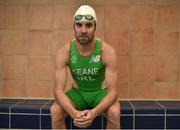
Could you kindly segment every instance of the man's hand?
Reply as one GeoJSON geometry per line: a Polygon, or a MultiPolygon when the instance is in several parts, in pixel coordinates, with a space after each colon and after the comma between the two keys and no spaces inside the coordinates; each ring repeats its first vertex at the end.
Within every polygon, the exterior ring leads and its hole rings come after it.
{"type": "Polygon", "coordinates": [[[73,122],[75,126],[79,127],[80,128],[86,128],[91,125],[91,124],[93,121],[95,117],[93,111],[89,110],[85,110],[83,111],[79,111],[76,115],[76,117],[75,117],[73,122]]]}

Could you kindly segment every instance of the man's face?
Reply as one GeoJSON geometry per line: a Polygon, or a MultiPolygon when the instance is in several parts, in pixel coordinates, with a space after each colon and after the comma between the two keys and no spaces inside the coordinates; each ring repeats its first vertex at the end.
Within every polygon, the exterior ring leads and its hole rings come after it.
{"type": "Polygon", "coordinates": [[[95,29],[95,23],[93,22],[75,22],[74,25],[75,36],[77,41],[82,45],[85,45],[93,41],[94,37],[95,29]]]}

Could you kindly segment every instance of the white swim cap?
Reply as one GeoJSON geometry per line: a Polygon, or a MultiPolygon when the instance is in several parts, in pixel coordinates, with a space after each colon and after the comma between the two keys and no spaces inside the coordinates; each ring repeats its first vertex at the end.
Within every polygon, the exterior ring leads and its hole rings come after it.
{"type": "Polygon", "coordinates": [[[95,21],[97,24],[97,19],[95,11],[91,6],[87,5],[81,5],[75,13],[73,18],[73,22],[77,21],[93,21],[92,20],[95,21]],[[78,20],[75,19],[76,16],[82,16],[84,17],[82,17],[78,20]],[[90,20],[91,17],[92,17],[92,19],[90,20]],[[87,17],[84,16],[86,16],[87,14],[87,17]],[[89,16],[91,16],[90,18],[89,16]]]}

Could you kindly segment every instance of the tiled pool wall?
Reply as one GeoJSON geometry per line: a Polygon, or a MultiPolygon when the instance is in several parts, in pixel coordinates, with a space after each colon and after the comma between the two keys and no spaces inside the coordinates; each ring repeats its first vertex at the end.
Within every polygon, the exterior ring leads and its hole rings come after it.
{"type": "MultiPolygon", "coordinates": [[[[151,100],[153,101],[147,100],[126,100],[120,101],[121,107],[121,121],[120,121],[122,129],[180,129],[180,101],[157,101],[151,100]]],[[[51,127],[50,107],[54,101],[50,99],[48,100],[26,99],[0,99],[0,128],[5,128],[5,129],[9,128],[16,129],[50,129],[51,127]]],[[[106,120],[103,116],[98,116],[90,127],[87,128],[92,129],[102,129],[106,128],[106,120]]],[[[77,128],[72,124],[72,119],[68,116],[65,121],[66,121],[66,125],[68,129],[73,129],[77,128]]]]}

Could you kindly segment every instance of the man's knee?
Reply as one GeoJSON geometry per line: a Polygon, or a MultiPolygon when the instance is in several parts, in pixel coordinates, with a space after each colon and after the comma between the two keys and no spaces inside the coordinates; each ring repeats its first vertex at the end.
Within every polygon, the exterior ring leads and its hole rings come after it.
{"type": "Polygon", "coordinates": [[[121,115],[120,111],[120,107],[110,107],[107,112],[107,117],[109,121],[116,122],[120,120],[120,113],[121,115]]]}
{"type": "Polygon", "coordinates": [[[51,115],[55,115],[57,112],[58,111],[56,106],[54,105],[56,104],[52,104],[50,108],[50,111],[51,115]]]}
{"type": "Polygon", "coordinates": [[[50,111],[52,120],[57,121],[62,120],[60,119],[64,119],[65,115],[65,113],[63,109],[56,103],[52,103],[54,104],[50,107],[50,111]]]}
{"type": "Polygon", "coordinates": [[[120,110],[117,108],[112,108],[108,110],[108,117],[119,117],[120,115],[120,110]]]}

